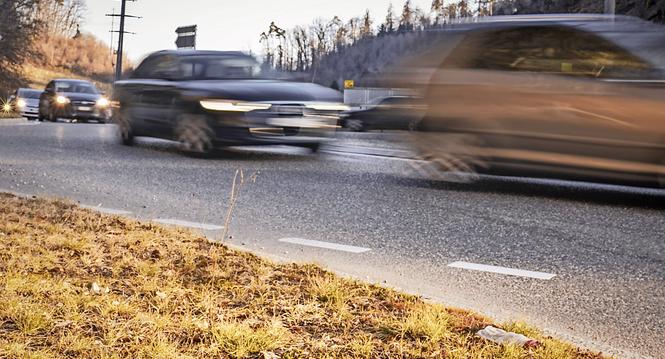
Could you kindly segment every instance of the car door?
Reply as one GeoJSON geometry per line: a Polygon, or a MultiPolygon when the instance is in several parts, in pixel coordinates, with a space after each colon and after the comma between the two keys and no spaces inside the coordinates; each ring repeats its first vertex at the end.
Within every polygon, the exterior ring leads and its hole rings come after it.
{"type": "Polygon", "coordinates": [[[180,70],[177,57],[172,55],[163,55],[152,59],[141,67],[146,67],[140,75],[141,79],[133,83],[134,108],[132,110],[132,119],[141,132],[153,136],[167,138],[172,138],[172,127],[177,115],[176,102],[178,98],[176,83],[180,76],[180,70]]]}
{"type": "Polygon", "coordinates": [[[644,160],[645,152],[636,147],[651,140],[648,129],[633,119],[636,109],[642,107],[639,113],[651,117],[664,107],[656,101],[645,101],[613,83],[602,81],[605,76],[648,73],[650,69],[646,63],[593,34],[561,26],[533,26],[474,33],[446,61],[436,75],[430,96],[441,101],[429,101],[434,110],[446,118],[446,128],[479,135],[487,149],[487,155],[498,161],[529,162],[554,166],[593,167],[600,170],[618,170],[622,161],[644,160]]]}

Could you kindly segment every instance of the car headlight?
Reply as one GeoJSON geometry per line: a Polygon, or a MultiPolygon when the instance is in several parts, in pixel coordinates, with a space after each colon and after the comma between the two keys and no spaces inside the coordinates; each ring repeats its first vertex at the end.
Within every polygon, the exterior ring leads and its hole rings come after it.
{"type": "Polygon", "coordinates": [[[56,103],[62,105],[69,103],[70,101],[67,97],[60,95],[56,97],[56,103]]]}
{"type": "Polygon", "coordinates": [[[98,107],[108,107],[110,103],[109,100],[103,97],[99,98],[96,103],[98,107]]]}
{"type": "Polygon", "coordinates": [[[240,112],[247,112],[257,110],[266,110],[271,108],[273,105],[265,103],[249,102],[244,102],[229,100],[219,100],[215,99],[213,100],[201,100],[200,103],[203,108],[208,110],[217,111],[240,112]]]}
{"type": "Polygon", "coordinates": [[[338,103],[315,103],[311,104],[308,104],[304,107],[317,111],[349,111],[350,107],[344,104],[338,103]]]}
{"type": "Polygon", "coordinates": [[[17,107],[19,108],[23,108],[27,105],[26,104],[25,100],[21,99],[18,99],[16,103],[17,107]]]}
{"type": "Polygon", "coordinates": [[[8,112],[11,111],[11,105],[7,103],[3,104],[2,108],[4,112],[8,112]]]}

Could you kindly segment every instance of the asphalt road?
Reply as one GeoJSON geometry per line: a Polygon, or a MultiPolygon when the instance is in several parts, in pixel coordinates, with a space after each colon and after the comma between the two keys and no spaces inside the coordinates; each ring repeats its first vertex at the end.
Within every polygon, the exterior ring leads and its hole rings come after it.
{"type": "MultiPolygon", "coordinates": [[[[223,225],[233,175],[237,169],[258,174],[256,182],[244,185],[233,218],[230,243],[275,259],[314,262],[346,275],[395,287],[456,306],[477,310],[500,320],[524,320],[551,333],[584,346],[625,357],[665,357],[665,191],[556,181],[486,177],[474,184],[452,184],[430,180],[413,171],[408,149],[402,146],[395,135],[345,135],[315,156],[304,150],[278,147],[229,150],[212,159],[194,159],[179,153],[174,142],[140,139],[135,147],[120,146],[113,125],[56,123],[40,124],[1,121],[0,126],[0,189],[33,195],[70,198],[83,204],[124,210],[141,219],[173,219],[223,225]],[[447,266],[458,261],[554,274],[550,280],[469,270],[447,266]],[[279,240],[285,238],[295,238],[361,247],[355,252],[306,246],[279,240]]],[[[208,235],[219,236],[219,231],[207,231],[208,235]]]]}

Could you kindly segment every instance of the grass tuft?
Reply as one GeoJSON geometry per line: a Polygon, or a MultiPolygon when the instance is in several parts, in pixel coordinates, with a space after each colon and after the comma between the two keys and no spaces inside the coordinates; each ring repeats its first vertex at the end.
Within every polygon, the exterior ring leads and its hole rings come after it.
{"type": "Polygon", "coordinates": [[[288,330],[283,327],[281,323],[275,321],[264,327],[252,328],[249,324],[232,322],[215,324],[212,328],[211,332],[214,345],[223,353],[238,358],[245,358],[266,351],[270,351],[281,348],[287,345],[289,336],[288,330]]]}
{"type": "Polygon", "coordinates": [[[436,343],[446,338],[450,338],[453,334],[452,329],[454,326],[456,318],[449,314],[444,307],[436,304],[427,304],[421,303],[411,308],[406,317],[399,320],[394,320],[386,326],[389,333],[393,333],[402,338],[408,338],[418,340],[423,340],[432,343],[436,343]]]}

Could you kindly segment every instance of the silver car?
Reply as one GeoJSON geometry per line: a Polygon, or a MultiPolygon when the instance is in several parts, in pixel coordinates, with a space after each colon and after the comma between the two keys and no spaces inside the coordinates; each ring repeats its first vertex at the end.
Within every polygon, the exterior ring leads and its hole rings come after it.
{"type": "Polygon", "coordinates": [[[38,119],[39,111],[39,98],[43,91],[26,88],[18,88],[10,98],[9,102],[12,108],[23,117],[34,120],[38,119]]]}

